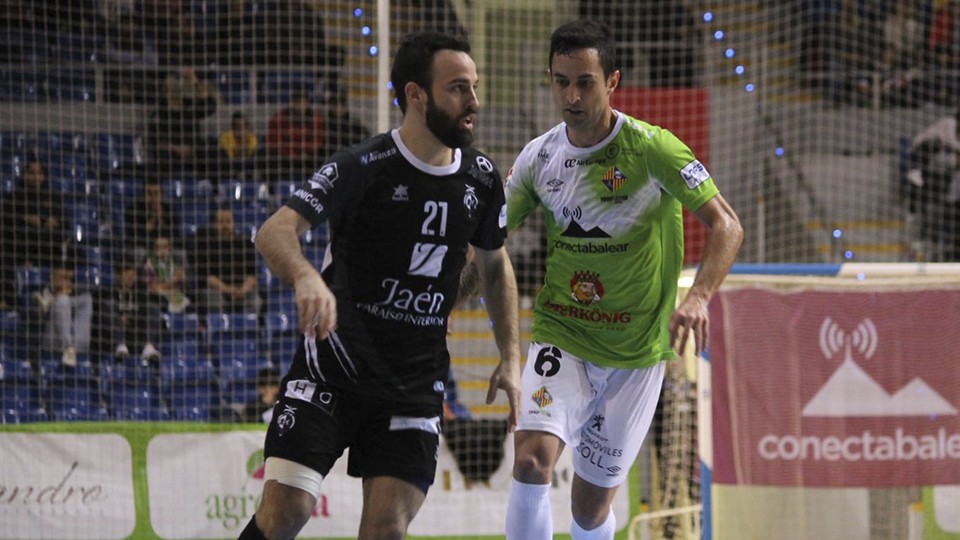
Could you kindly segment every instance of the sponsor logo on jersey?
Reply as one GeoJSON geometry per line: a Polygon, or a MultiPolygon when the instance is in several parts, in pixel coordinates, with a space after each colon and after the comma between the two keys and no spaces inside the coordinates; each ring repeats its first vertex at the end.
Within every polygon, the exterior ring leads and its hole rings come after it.
{"type": "Polygon", "coordinates": [[[397,148],[391,148],[384,151],[374,151],[363,155],[359,158],[362,165],[368,165],[381,159],[393,156],[397,153],[397,148]]]}
{"type": "Polygon", "coordinates": [[[542,304],[544,308],[553,312],[560,316],[595,323],[620,324],[629,324],[632,320],[632,315],[628,312],[608,312],[602,311],[596,308],[589,309],[576,306],[557,304],[550,301],[547,301],[542,304]]]}
{"type": "Polygon", "coordinates": [[[289,405],[284,405],[283,410],[276,420],[278,431],[278,436],[281,437],[287,433],[295,426],[297,409],[289,405]]]}
{"type": "Polygon", "coordinates": [[[473,216],[479,205],[479,199],[476,194],[476,190],[473,186],[465,185],[465,193],[463,199],[463,203],[469,217],[473,216]]]}
{"type": "Polygon", "coordinates": [[[329,163],[313,174],[309,181],[311,189],[316,190],[318,189],[325,193],[332,188],[334,183],[338,178],[338,168],[336,163],[329,163]]]}
{"type": "Polygon", "coordinates": [[[560,192],[561,188],[564,183],[563,181],[557,178],[553,178],[546,183],[548,187],[546,191],[550,193],[560,192]]]}
{"type": "Polygon", "coordinates": [[[689,189],[694,189],[708,179],[710,175],[704,166],[698,160],[694,160],[680,170],[681,175],[689,189]]]}
{"type": "Polygon", "coordinates": [[[484,156],[477,156],[476,161],[478,167],[481,171],[485,173],[489,173],[493,172],[494,168],[493,163],[489,159],[484,156]]]}
{"type": "Polygon", "coordinates": [[[540,161],[545,162],[549,161],[550,157],[550,153],[546,150],[541,148],[538,153],[537,157],[540,161]]]}
{"type": "Polygon", "coordinates": [[[468,174],[486,187],[488,188],[492,186],[494,182],[494,178],[492,174],[484,172],[480,170],[475,166],[468,167],[467,174],[468,174]]]}
{"type": "Polygon", "coordinates": [[[408,270],[408,274],[413,275],[433,277],[438,277],[441,270],[445,256],[448,250],[448,246],[444,245],[429,243],[421,243],[419,242],[414,245],[408,270]]]}
{"type": "Polygon", "coordinates": [[[564,160],[564,168],[570,168],[582,166],[597,165],[603,164],[606,160],[602,158],[594,158],[586,159],[573,158],[564,160]]]}
{"type": "Polygon", "coordinates": [[[539,389],[535,391],[531,397],[533,402],[541,409],[545,408],[552,404],[553,400],[552,396],[549,392],[545,386],[544,386],[539,389]]]}
{"type": "Polygon", "coordinates": [[[319,215],[324,211],[324,207],[320,200],[311,192],[300,188],[298,191],[294,193],[293,197],[303,201],[319,215]]]}
{"type": "Polygon", "coordinates": [[[578,205],[575,209],[571,210],[567,207],[562,208],[562,215],[571,220],[566,230],[560,236],[579,238],[610,238],[610,235],[604,231],[599,226],[594,227],[589,230],[585,230],[577,221],[582,217],[582,210],[578,205]]]}
{"type": "Polygon", "coordinates": [[[408,186],[401,184],[394,186],[394,191],[392,196],[392,200],[400,202],[409,200],[408,186]]]}
{"type": "Polygon", "coordinates": [[[604,153],[605,157],[609,160],[614,159],[620,152],[620,148],[618,145],[611,143],[605,148],[604,153]]]}
{"type": "Polygon", "coordinates": [[[571,293],[571,298],[575,301],[582,304],[592,304],[600,300],[604,293],[604,287],[597,273],[588,271],[579,271],[574,273],[570,281],[571,293]]]}
{"type": "Polygon", "coordinates": [[[603,185],[611,192],[615,192],[622,188],[626,181],[626,176],[615,166],[607,170],[604,174],[601,180],[603,185]]]}
{"type": "Polygon", "coordinates": [[[397,321],[423,327],[438,327],[446,325],[446,317],[441,315],[446,298],[442,292],[432,291],[433,285],[428,285],[425,290],[416,290],[403,286],[399,279],[387,278],[381,283],[381,287],[385,294],[385,299],[372,304],[358,303],[357,308],[371,315],[384,320],[397,321]]]}
{"type": "Polygon", "coordinates": [[[602,429],[603,424],[605,420],[605,416],[599,414],[594,416],[592,420],[591,429],[600,432],[602,429]]]}
{"type": "Polygon", "coordinates": [[[594,243],[586,243],[578,244],[557,240],[553,242],[555,248],[564,251],[581,254],[596,254],[619,253],[625,253],[629,247],[629,243],[602,244],[594,243]]]}
{"type": "Polygon", "coordinates": [[[288,381],[284,394],[285,397],[305,401],[317,406],[328,413],[332,414],[332,409],[334,396],[331,392],[323,390],[318,391],[317,383],[304,379],[288,381]]]}

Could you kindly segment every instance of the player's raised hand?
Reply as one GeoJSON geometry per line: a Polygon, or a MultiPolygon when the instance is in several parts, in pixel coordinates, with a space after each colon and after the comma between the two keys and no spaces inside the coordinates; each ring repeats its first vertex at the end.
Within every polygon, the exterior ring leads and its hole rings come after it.
{"type": "Polygon", "coordinates": [[[300,330],[310,336],[316,336],[322,340],[327,338],[330,332],[336,328],[337,318],[336,299],[321,277],[315,273],[309,273],[298,280],[294,283],[295,291],[295,302],[297,306],[300,330]]]}

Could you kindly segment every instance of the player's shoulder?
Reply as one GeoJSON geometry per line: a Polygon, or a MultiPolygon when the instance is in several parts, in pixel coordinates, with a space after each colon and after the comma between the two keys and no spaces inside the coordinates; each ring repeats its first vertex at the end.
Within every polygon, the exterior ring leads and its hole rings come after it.
{"type": "Polygon", "coordinates": [[[399,149],[389,133],[381,133],[354,145],[341,149],[330,157],[330,161],[337,161],[363,168],[370,167],[381,168],[400,155],[399,149]]]}
{"type": "Polygon", "coordinates": [[[473,147],[460,148],[461,156],[461,162],[460,171],[468,175],[488,189],[494,186],[502,186],[501,176],[495,161],[483,152],[473,147]]]}
{"type": "Polygon", "coordinates": [[[554,156],[558,155],[560,149],[563,144],[564,136],[565,123],[560,123],[538,136],[528,142],[521,151],[517,159],[517,164],[528,166],[542,165],[550,161],[554,156]]]}

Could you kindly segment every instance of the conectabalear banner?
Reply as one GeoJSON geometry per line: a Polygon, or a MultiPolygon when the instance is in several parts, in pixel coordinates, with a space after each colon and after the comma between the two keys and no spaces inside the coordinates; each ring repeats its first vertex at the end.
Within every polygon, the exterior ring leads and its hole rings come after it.
{"type": "Polygon", "coordinates": [[[827,487],[883,487],[955,484],[960,475],[960,290],[860,291],[782,291],[746,288],[722,291],[711,305],[711,351],[713,403],[714,481],[720,484],[827,487]]]}

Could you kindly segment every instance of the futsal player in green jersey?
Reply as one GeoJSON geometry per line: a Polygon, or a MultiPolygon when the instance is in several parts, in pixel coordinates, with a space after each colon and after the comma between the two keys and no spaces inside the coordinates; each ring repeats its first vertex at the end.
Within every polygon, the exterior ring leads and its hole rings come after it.
{"type": "Polygon", "coordinates": [[[549,491],[553,470],[565,446],[572,447],[574,468],[571,534],[574,540],[612,539],[617,525],[610,505],[618,487],[626,478],[654,416],[664,372],[663,361],[673,359],[692,334],[698,355],[707,341],[708,302],[730,270],[744,235],[737,216],[720,194],[709,173],[682,141],[668,131],[612,110],[609,101],[620,80],[610,29],[595,21],[579,21],[559,27],[551,37],[549,56],[552,94],[564,121],[526,145],[516,160],[507,180],[508,229],[517,228],[538,205],[545,209],[547,252],[545,279],[534,305],[533,336],[522,378],[520,417],[515,439],[514,477],[506,518],[507,540],[545,540],[553,537],[549,491]],[[708,226],[709,234],[696,280],[680,305],[676,307],[677,281],[683,264],[682,206],[691,210],[708,226]]]}

